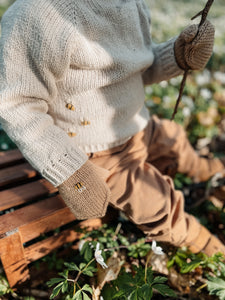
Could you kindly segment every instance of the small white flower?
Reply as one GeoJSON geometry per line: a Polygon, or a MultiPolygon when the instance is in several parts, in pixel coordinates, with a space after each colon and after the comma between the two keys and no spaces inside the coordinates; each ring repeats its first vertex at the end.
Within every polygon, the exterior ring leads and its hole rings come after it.
{"type": "Polygon", "coordinates": [[[164,253],[161,247],[159,246],[157,246],[156,241],[153,240],[152,243],[152,251],[157,255],[163,255],[164,253]]]}
{"type": "Polygon", "coordinates": [[[100,300],[104,300],[105,299],[101,296],[100,295],[100,300]]]}
{"type": "Polygon", "coordinates": [[[202,88],[204,89],[201,89],[200,94],[204,99],[208,99],[207,100],[212,98],[212,94],[210,90],[206,88],[202,88]]]}
{"type": "Polygon", "coordinates": [[[85,240],[81,240],[79,243],[78,247],[80,252],[81,252],[82,249],[84,244],[85,244],[86,241],[85,240]]]}
{"type": "Polygon", "coordinates": [[[99,249],[100,245],[98,242],[96,248],[94,255],[97,262],[101,265],[103,269],[108,268],[108,267],[104,261],[104,259],[101,254],[102,252],[103,251],[99,249]]]}
{"type": "Polygon", "coordinates": [[[162,81],[158,84],[163,88],[166,88],[168,86],[168,82],[166,81],[162,81]]]}
{"type": "Polygon", "coordinates": [[[184,117],[189,117],[191,115],[191,111],[189,107],[184,107],[182,111],[184,117]]]}
{"type": "Polygon", "coordinates": [[[196,83],[201,86],[206,84],[210,83],[211,79],[211,74],[206,68],[202,73],[197,75],[196,78],[196,83]]]}

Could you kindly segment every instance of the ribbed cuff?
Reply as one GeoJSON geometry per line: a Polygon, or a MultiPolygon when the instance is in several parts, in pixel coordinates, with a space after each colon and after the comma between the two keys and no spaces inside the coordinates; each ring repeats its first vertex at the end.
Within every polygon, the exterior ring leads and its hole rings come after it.
{"type": "Polygon", "coordinates": [[[87,155],[77,148],[72,148],[68,147],[64,152],[55,154],[53,160],[50,160],[46,167],[42,172],[43,177],[44,177],[51,183],[55,186],[59,186],[61,184],[66,180],[84,164],[88,159],[87,155]]]}
{"type": "Polygon", "coordinates": [[[159,65],[159,69],[164,73],[164,77],[169,78],[167,79],[172,78],[182,74],[183,70],[179,67],[176,61],[174,53],[174,45],[176,38],[176,36],[168,41],[163,43],[158,44],[154,44],[153,49],[156,58],[159,65]]]}

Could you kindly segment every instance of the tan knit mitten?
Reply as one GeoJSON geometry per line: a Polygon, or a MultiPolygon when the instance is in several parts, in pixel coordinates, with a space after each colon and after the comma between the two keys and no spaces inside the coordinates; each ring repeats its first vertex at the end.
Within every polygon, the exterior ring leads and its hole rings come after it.
{"type": "Polygon", "coordinates": [[[175,56],[177,62],[181,69],[185,69],[189,68],[193,70],[200,70],[204,68],[212,54],[214,42],[214,36],[215,32],[214,27],[207,19],[200,27],[198,32],[198,25],[192,25],[188,27],[183,31],[181,33],[175,42],[174,48],[175,56]],[[197,31],[198,35],[196,37],[197,31]]]}
{"type": "Polygon", "coordinates": [[[109,176],[109,171],[105,169],[99,167],[95,165],[89,161],[88,161],[69,178],[58,187],[59,192],[67,206],[71,209],[72,213],[76,216],[77,219],[84,219],[102,217],[105,215],[110,196],[110,192],[109,188],[104,180],[109,176]]]}

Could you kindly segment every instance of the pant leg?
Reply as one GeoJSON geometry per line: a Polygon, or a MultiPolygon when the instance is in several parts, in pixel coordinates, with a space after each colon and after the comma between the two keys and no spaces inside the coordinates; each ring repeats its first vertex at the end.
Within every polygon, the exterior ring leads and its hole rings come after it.
{"type": "Polygon", "coordinates": [[[182,193],[174,189],[173,183],[171,178],[163,175],[152,165],[146,162],[148,155],[149,144],[151,140],[151,125],[146,130],[138,134],[127,143],[114,149],[94,154],[90,161],[109,170],[110,175],[107,181],[111,191],[112,195],[110,202],[112,206],[124,212],[129,219],[136,224],[147,234],[156,240],[169,242],[177,246],[183,244],[192,243],[198,236],[202,227],[197,220],[184,212],[184,199],[182,193]]]}
{"type": "Polygon", "coordinates": [[[153,165],[163,173],[173,177],[177,171],[178,172],[185,174],[198,182],[207,180],[216,173],[224,170],[224,164],[218,159],[208,159],[200,157],[193,148],[189,142],[184,129],[173,121],[167,120],[160,120],[155,116],[153,116],[151,125],[153,129],[152,136],[149,147],[149,154],[147,161],[153,165]]]}

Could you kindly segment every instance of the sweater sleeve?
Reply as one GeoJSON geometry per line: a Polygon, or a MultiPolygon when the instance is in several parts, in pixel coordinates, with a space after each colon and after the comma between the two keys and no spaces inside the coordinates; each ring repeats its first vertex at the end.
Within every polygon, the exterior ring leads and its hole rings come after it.
{"type": "Polygon", "coordinates": [[[178,66],[175,59],[174,50],[174,43],[176,39],[177,38],[174,38],[166,42],[158,44],[156,44],[152,42],[152,50],[154,55],[154,59],[153,63],[143,74],[143,80],[145,85],[147,85],[160,82],[164,80],[169,80],[169,79],[177,76],[183,74],[183,70],[178,66]]]}
{"type": "Polygon", "coordinates": [[[53,119],[48,112],[48,103],[55,100],[58,94],[57,87],[57,83],[63,78],[65,71],[69,66],[70,61],[69,36],[69,28],[58,26],[47,26],[47,22],[54,22],[54,18],[51,20],[46,20],[46,24],[34,17],[21,14],[19,16],[15,6],[5,14],[2,20],[1,27],[0,54],[0,121],[3,128],[9,136],[16,144],[25,157],[35,169],[39,171],[43,176],[55,186],[59,185],[67,179],[87,161],[87,155],[81,151],[67,134],[67,133],[55,124],[53,119]]]}

